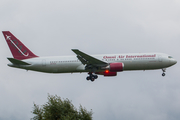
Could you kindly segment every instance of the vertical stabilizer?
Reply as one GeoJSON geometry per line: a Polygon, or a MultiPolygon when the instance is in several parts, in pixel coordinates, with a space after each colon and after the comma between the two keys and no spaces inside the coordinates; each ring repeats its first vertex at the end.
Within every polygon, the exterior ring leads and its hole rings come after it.
{"type": "Polygon", "coordinates": [[[10,32],[8,31],[4,31],[2,32],[9,47],[14,58],[20,60],[31,58],[35,57],[39,57],[37,56],[33,53],[19,40],[10,32]]]}

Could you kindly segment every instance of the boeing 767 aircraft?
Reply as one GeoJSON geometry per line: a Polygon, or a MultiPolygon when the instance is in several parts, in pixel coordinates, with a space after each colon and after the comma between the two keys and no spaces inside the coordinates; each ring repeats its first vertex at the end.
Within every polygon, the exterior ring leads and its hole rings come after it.
{"type": "Polygon", "coordinates": [[[69,73],[82,72],[86,72],[89,74],[86,79],[89,80],[93,81],[99,77],[96,75],[112,76],[116,76],[118,72],[134,70],[149,70],[162,69],[163,73],[162,72],[162,76],[165,76],[165,72],[166,68],[171,66],[177,63],[177,62],[172,56],[162,53],[140,53],[118,54],[109,54],[93,55],[89,55],[77,49],[72,49],[72,51],[77,55],[75,56],[64,56],[44,57],[40,57],[36,55],[32,52],[19,40],[10,32],[8,31],[3,31],[3,34],[8,45],[14,58],[7,58],[11,63],[7,66],[29,70],[50,73],[69,73]]]}

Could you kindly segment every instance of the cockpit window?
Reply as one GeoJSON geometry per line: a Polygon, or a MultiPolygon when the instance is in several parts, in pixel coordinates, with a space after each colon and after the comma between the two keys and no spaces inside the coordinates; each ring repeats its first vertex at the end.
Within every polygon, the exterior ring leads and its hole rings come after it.
{"type": "Polygon", "coordinates": [[[172,56],[168,56],[168,58],[174,58],[172,56]]]}

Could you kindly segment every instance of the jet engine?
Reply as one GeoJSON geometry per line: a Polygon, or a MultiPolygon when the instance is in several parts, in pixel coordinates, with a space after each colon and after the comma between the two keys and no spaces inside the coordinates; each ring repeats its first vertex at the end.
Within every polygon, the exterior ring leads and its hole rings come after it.
{"type": "Polygon", "coordinates": [[[111,72],[108,70],[104,71],[106,72],[96,72],[96,74],[107,76],[116,76],[117,74],[117,72],[111,72]]]}
{"type": "Polygon", "coordinates": [[[109,72],[106,71],[102,74],[105,76],[116,76],[117,74],[117,72],[113,72],[107,71],[109,72]]]}
{"type": "Polygon", "coordinates": [[[123,63],[110,63],[109,67],[111,68],[109,70],[112,72],[118,72],[123,71],[124,65],[123,63]]]}
{"type": "Polygon", "coordinates": [[[107,66],[102,68],[102,69],[109,70],[111,72],[118,72],[123,71],[124,65],[123,63],[111,63],[107,66]]]}

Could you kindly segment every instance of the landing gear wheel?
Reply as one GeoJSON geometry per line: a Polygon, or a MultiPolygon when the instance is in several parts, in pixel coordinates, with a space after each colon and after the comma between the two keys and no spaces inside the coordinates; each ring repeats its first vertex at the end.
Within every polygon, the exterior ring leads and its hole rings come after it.
{"type": "Polygon", "coordinates": [[[91,79],[92,83],[95,79],[93,76],[91,79]]]}
{"type": "Polygon", "coordinates": [[[164,78],[165,74],[164,72],[166,72],[166,68],[163,68],[162,71],[163,71],[162,75],[164,78]]]}
{"type": "Polygon", "coordinates": [[[90,79],[89,75],[86,79],[86,80],[90,80],[90,79]]]}
{"type": "Polygon", "coordinates": [[[94,75],[94,78],[97,79],[99,77],[96,75],[94,75]]]}
{"type": "Polygon", "coordinates": [[[162,73],[163,78],[165,75],[165,73],[162,73]]]}
{"type": "Polygon", "coordinates": [[[91,80],[92,82],[99,77],[97,76],[99,75],[93,74],[92,73],[92,72],[87,73],[90,75],[86,77],[87,80],[91,80]]]}

